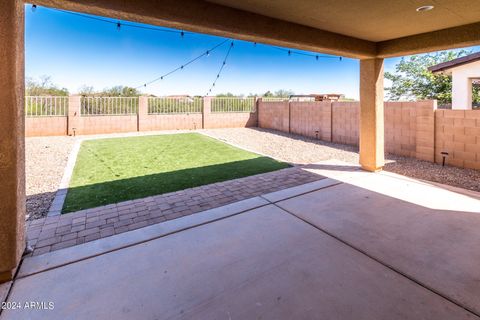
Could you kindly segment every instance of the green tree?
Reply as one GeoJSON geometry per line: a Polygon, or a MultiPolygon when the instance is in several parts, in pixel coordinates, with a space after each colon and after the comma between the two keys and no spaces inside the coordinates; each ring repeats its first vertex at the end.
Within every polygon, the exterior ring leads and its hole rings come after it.
{"type": "Polygon", "coordinates": [[[114,86],[110,88],[107,88],[96,94],[103,96],[128,97],[139,96],[142,94],[136,89],[131,87],[118,85],[119,86],[114,86]]]}
{"type": "MultiPolygon", "coordinates": [[[[465,50],[459,51],[444,51],[432,54],[420,55],[416,55],[401,59],[399,63],[395,66],[395,73],[385,72],[385,78],[391,81],[392,85],[386,89],[388,95],[387,96],[389,100],[410,100],[437,99],[441,105],[451,103],[452,81],[451,76],[442,74],[434,74],[428,70],[428,67],[464,56],[471,53],[465,50]]],[[[474,101],[479,101],[479,88],[476,86],[474,93],[474,101]]]]}
{"type": "Polygon", "coordinates": [[[268,90],[268,91],[263,94],[263,97],[273,97],[273,93],[272,92],[268,90]]]}
{"type": "Polygon", "coordinates": [[[60,88],[52,83],[50,76],[43,75],[37,80],[33,78],[29,77],[26,79],[25,86],[26,95],[29,96],[68,96],[69,92],[66,88],[60,88]]]}
{"type": "Polygon", "coordinates": [[[217,97],[234,97],[235,95],[229,92],[225,93],[220,93],[215,96],[217,97]]]}

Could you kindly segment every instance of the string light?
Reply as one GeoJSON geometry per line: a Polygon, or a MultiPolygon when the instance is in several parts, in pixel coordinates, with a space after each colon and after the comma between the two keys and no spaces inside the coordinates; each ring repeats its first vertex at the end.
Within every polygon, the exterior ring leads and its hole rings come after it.
{"type": "Polygon", "coordinates": [[[339,59],[341,62],[343,57],[339,56],[321,55],[308,53],[299,51],[292,50],[274,46],[267,46],[273,48],[280,51],[287,52],[288,56],[294,55],[300,55],[314,57],[317,61],[321,58],[328,59],[339,59]]]}
{"type": "Polygon", "coordinates": [[[232,41],[226,54],[224,58],[221,66],[218,72],[214,81],[209,89],[207,94],[205,95],[208,96],[212,91],[212,90],[216,85],[216,83],[220,77],[221,74],[226,64],[226,62],[230,54],[232,49],[234,46],[234,42],[232,41]]]}
{"type": "MultiPolygon", "coordinates": [[[[192,33],[188,33],[182,30],[182,31],[164,28],[149,26],[135,24],[115,21],[108,19],[96,16],[89,15],[76,12],[73,12],[60,9],[43,7],[46,9],[80,17],[87,19],[98,21],[115,25],[118,31],[122,26],[125,27],[141,29],[161,32],[181,34],[179,35],[183,38],[187,34],[194,34],[192,33]]],[[[33,12],[37,7],[36,5],[32,5],[33,12]]]]}
{"type": "MultiPolygon", "coordinates": [[[[177,30],[157,27],[141,25],[115,21],[110,20],[105,18],[74,12],[63,10],[62,9],[48,8],[44,9],[56,11],[89,19],[103,22],[116,25],[118,31],[122,26],[126,27],[142,29],[155,31],[180,34],[182,40],[186,34],[193,34],[195,33],[186,32],[183,30],[177,30]]],[[[269,46],[269,47],[289,53],[288,56],[297,55],[309,56],[314,57],[317,61],[321,58],[328,59],[339,59],[339,61],[342,61],[342,57],[333,56],[327,55],[322,55],[314,54],[273,46],[269,46]]],[[[31,9],[34,11],[37,9],[37,5],[32,5],[31,9]]],[[[253,46],[257,47],[257,42],[253,42],[253,46]]]]}
{"type": "Polygon", "coordinates": [[[196,57],[183,64],[178,67],[173,69],[165,74],[162,75],[150,81],[136,87],[136,89],[138,89],[142,87],[146,87],[148,85],[163,79],[168,76],[176,72],[177,71],[182,70],[187,66],[205,56],[227,42],[231,39],[227,39],[207,50],[203,53],[196,57]]]}

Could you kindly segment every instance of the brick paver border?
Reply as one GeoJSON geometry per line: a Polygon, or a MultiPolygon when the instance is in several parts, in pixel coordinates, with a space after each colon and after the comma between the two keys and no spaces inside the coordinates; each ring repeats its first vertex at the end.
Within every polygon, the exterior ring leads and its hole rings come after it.
{"type": "Polygon", "coordinates": [[[293,167],[276,171],[212,184],[145,198],[127,201],[61,215],[48,217],[27,222],[27,243],[35,250],[29,255],[38,255],[91,241],[181,217],[253,197],[323,179],[324,177],[297,167],[293,167]]]}

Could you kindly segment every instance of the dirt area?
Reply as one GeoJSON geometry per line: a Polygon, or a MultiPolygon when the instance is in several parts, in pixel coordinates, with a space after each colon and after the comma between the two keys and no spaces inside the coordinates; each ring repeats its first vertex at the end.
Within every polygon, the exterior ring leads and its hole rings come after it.
{"type": "Polygon", "coordinates": [[[26,203],[27,211],[27,218],[34,219],[46,215],[62,178],[69,154],[75,142],[75,138],[69,137],[36,137],[32,138],[26,138],[26,189],[27,199],[26,203]]]}
{"type": "MultiPolygon", "coordinates": [[[[358,163],[358,147],[324,142],[318,140],[271,130],[255,128],[236,128],[234,129],[225,129],[205,130],[206,133],[221,140],[267,155],[296,164],[307,164],[329,159],[335,159],[352,163],[358,163]]],[[[387,155],[384,170],[415,178],[435,182],[480,192],[480,171],[439,165],[424,161],[393,155],[387,155]]]]}

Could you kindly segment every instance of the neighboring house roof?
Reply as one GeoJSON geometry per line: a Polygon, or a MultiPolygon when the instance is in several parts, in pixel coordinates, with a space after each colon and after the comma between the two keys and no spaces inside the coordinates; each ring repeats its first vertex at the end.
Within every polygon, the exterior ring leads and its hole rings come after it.
{"type": "Polygon", "coordinates": [[[480,60],[480,52],[479,52],[472,54],[459,58],[446,62],[435,65],[428,68],[428,70],[434,73],[445,71],[449,69],[474,62],[480,60]]]}

